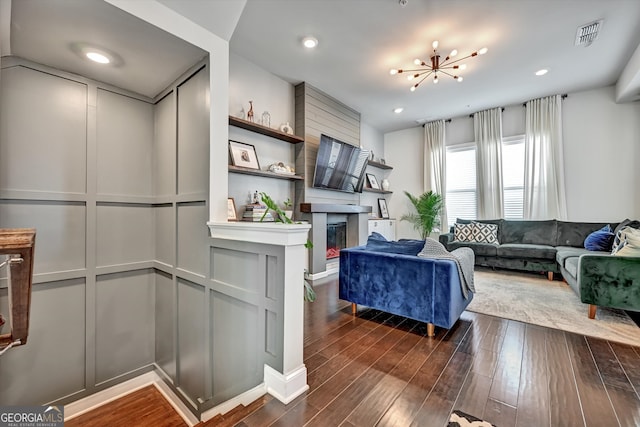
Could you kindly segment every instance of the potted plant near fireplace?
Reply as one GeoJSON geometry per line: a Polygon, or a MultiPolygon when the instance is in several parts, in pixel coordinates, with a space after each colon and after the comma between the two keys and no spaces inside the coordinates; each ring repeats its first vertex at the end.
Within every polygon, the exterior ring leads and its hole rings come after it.
{"type": "MultiPolygon", "coordinates": [[[[260,220],[262,221],[269,210],[273,210],[277,215],[278,219],[275,221],[293,225],[292,215],[286,215],[284,211],[278,206],[268,194],[261,192],[260,194],[262,202],[267,206],[267,209],[260,220]]],[[[313,302],[316,298],[316,294],[311,284],[304,278],[304,297],[305,301],[313,302]]],[[[313,248],[313,243],[308,239],[304,246],[308,249],[313,248]]],[[[291,202],[288,198],[289,206],[291,206],[291,202]]],[[[287,202],[284,202],[285,206],[287,202]]]]}
{"type": "Polygon", "coordinates": [[[417,197],[406,191],[403,191],[416,209],[416,213],[411,213],[403,215],[400,219],[410,222],[420,234],[422,239],[426,239],[440,224],[440,214],[443,208],[443,201],[441,195],[431,191],[424,193],[417,197]]]}

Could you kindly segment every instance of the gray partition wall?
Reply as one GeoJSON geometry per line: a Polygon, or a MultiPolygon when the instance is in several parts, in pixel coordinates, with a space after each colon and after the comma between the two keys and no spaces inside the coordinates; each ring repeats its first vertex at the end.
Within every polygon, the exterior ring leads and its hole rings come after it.
{"type": "MultiPolygon", "coordinates": [[[[206,374],[207,355],[204,332],[207,319],[203,285],[208,279],[207,205],[208,193],[208,71],[204,62],[191,69],[167,89],[159,102],[113,87],[16,58],[3,58],[1,87],[0,148],[0,227],[35,227],[37,231],[30,335],[28,345],[9,350],[0,360],[0,405],[66,403],[158,367],[190,401],[210,398],[198,377],[206,374]],[[185,343],[190,353],[180,356],[178,344],[185,343]]],[[[7,283],[0,269],[0,312],[7,313],[7,283]]]]}

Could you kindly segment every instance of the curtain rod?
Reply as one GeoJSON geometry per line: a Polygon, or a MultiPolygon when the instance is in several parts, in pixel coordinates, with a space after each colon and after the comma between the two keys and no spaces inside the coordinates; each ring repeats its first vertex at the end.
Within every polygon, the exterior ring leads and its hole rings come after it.
{"type": "MultiPolygon", "coordinates": [[[[561,100],[562,98],[563,100],[568,97],[568,94],[562,94],[561,96],[561,100]]],[[[521,105],[524,107],[526,107],[526,102],[521,105]]]]}
{"type": "MultiPolygon", "coordinates": [[[[473,113],[468,116],[471,118],[473,118],[475,113],[473,113]]],[[[502,112],[504,112],[505,108],[506,107],[500,107],[502,112]]]]}
{"type": "MultiPolygon", "coordinates": [[[[568,97],[568,94],[562,94],[560,99],[564,99],[568,97]]],[[[452,120],[452,118],[444,119],[445,123],[450,123],[452,120]]],[[[526,102],[521,105],[524,107],[526,107],[526,102]]],[[[505,107],[501,107],[502,111],[506,110],[505,109],[505,107]]],[[[472,118],[473,118],[473,114],[470,114],[469,117],[472,118]]],[[[425,127],[426,123],[424,123],[423,122],[422,127],[425,127]]]]}

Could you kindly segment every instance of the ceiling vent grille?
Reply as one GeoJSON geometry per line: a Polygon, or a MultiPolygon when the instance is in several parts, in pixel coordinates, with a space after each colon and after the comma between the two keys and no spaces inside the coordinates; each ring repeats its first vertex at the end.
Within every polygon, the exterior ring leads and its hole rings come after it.
{"type": "Polygon", "coordinates": [[[576,35],[575,46],[581,46],[586,47],[591,45],[598,37],[602,26],[603,21],[602,19],[584,25],[580,27],[578,27],[576,35]]]}

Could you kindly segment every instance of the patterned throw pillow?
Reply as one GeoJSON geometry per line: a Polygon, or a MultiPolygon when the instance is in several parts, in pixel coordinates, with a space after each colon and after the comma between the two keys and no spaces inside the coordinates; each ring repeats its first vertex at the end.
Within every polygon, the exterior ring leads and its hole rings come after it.
{"type": "Polygon", "coordinates": [[[498,240],[497,236],[498,226],[494,224],[490,224],[477,222],[473,222],[474,227],[473,231],[474,241],[481,243],[498,244],[498,240]]]}
{"type": "Polygon", "coordinates": [[[454,223],[454,241],[467,242],[475,242],[473,232],[474,228],[474,224],[466,224],[454,223]]]}

